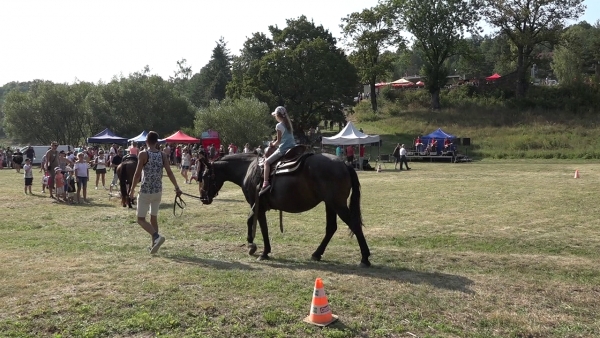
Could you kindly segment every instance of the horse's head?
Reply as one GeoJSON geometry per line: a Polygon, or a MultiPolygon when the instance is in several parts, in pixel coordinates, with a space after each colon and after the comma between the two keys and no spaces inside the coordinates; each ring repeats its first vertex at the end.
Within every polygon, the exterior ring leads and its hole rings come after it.
{"type": "Polygon", "coordinates": [[[205,169],[202,177],[201,200],[203,204],[211,204],[213,200],[217,195],[224,182],[221,179],[220,181],[216,179],[214,164],[215,163],[206,161],[205,164],[205,169]]]}

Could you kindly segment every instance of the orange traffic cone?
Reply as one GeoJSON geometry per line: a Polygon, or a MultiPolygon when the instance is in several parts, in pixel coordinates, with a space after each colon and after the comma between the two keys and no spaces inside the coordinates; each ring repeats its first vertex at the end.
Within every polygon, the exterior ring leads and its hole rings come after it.
{"type": "Polygon", "coordinates": [[[579,172],[580,171],[576,170],[574,176],[575,179],[580,178],[579,172]]]}
{"type": "Polygon", "coordinates": [[[316,278],[313,295],[311,307],[309,315],[303,320],[306,322],[315,325],[324,327],[329,325],[339,319],[337,315],[332,314],[331,308],[330,308],[327,296],[326,296],[321,278],[316,278]]]}

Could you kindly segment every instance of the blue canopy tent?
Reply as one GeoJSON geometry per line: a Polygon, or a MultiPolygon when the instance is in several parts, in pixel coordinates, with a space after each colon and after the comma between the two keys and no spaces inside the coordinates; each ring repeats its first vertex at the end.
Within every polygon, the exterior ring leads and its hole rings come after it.
{"type": "Polygon", "coordinates": [[[112,131],[107,128],[105,129],[99,133],[91,137],[87,138],[87,143],[94,143],[107,144],[112,143],[123,144],[127,142],[127,139],[122,137],[116,136],[112,131]]]}
{"type": "Polygon", "coordinates": [[[142,133],[137,136],[133,138],[128,139],[128,142],[132,142],[141,143],[146,142],[146,140],[148,132],[144,130],[142,133]]]}
{"type": "Polygon", "coordinates": [[[437,130],[427,135],[422,136],[421,138],[421,142],[425,145],[429,145],[433,139],[437,140],[437,147],[436,152],[441,152],[444,148],[444,139],[448,138],[450,141],[454,141],[457,137],[448,133],[444,132],[441,128],[438,128],[437,130]]]}

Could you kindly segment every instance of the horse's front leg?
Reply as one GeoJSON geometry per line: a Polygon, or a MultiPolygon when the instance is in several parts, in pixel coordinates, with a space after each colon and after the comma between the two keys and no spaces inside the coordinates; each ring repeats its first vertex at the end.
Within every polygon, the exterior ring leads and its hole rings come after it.
{"type": "Polygon", "coordinates": [[[263,239],[264,244],[264,248],[263,253],[259,256],[258,260],[266,260],[270,259],[269,254],[270,252],[271,254],[271,249],[268,231],[267,221],[266,216],[266,212],[262,209],[259,213],[258,217],[258,221],[263,239]]]}
{"type": "Polygon", "coordinates": [[[256,244],[254,242],[254,238],[255,234],[253,230],[254,216],[255,211],[253,207],[250,213],[247,221],[248,231],[247,239],[248,255],[252,255],[256,252],[257,248],[256,244]]]}

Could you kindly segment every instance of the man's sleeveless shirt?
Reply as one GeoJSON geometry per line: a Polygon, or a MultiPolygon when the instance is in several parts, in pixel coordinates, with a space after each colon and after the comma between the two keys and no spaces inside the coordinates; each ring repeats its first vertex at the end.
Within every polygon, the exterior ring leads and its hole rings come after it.
{"type": "Polygon", "coordinates": [[[143,168],[143,174],[142,183],[141,187],[140,192],[146,194],[151,194],[158,193],[162,192],[162,174],[163,166],[162,153],[158,151],[154,152],[152,151],[148,151],[148,161],[143,168]]]}

